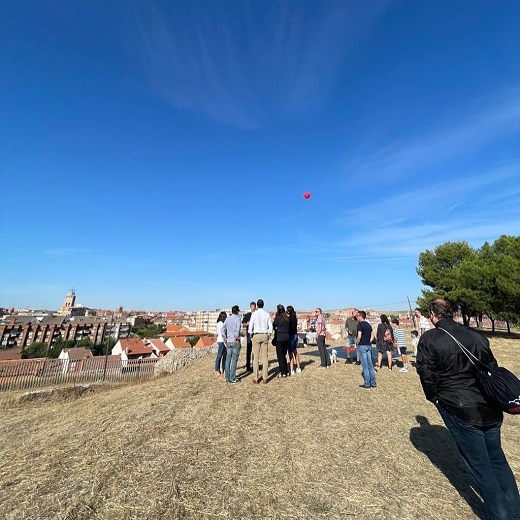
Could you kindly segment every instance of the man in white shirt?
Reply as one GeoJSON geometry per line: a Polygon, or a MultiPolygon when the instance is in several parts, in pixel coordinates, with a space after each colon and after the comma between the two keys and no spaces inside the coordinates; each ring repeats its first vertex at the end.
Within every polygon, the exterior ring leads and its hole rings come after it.
{"type": "Polygon", "coordinates": [[[259,363],[262,363],[262,380],[263,384],[267,384],[268,378],[268,348],[269,340],[273,330],[270,314],[264,310],[264,301],[258,298],[257,305],[257,310],[252,313],[249,323],[248,332],[252,336],[253,362],[253,383],[258,385],[259,379],[259,363]]]}
{"type": "Polygon", "coordinates": [[[421,337],[426,331],[431,329],[432,325],[428,319],[424,316],[423,316],[421,311],[418,307],[415,310],[415,317],[419,319],[419,325],[418,323],[419,333],[421,337]]]}

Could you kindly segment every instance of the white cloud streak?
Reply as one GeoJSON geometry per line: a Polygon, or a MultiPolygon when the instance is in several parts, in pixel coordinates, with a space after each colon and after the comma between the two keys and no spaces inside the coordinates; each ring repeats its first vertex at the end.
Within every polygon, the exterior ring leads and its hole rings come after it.
{"type": "Polygon", "coordinates": [[[465,109],[470,113],[460,115],[458,121],[453,121],[439,129],[436,133],[409,140],[383,146],[366,157],[353,158],[347,165],[346,170],[357,176],[365,176],[374,180],[403,178],[409,175],[466,155],[498,139],[517,134],[520,129],[520,86],[516,86],[504,92],[494,100],[477,101],[465,109]],[[479,110],[474,110],[477,105],[479,110]]]}
{"type": "Polygon", "coordinates": [[[388,259],[417,255],[426,249],[432,249],[445,241],[465,241],[478,248],[486,241],[493,241],[501,235],[518,235],[520,231],[520,212],[519,195],[520,161],[459,178],[455,182],[448,180],[433,180],[415,189],[389,192],[384,200],[347,212],[332,224],[346,230],[346,238],[334,244],[328,244],[329,251],[336,251],[338,260],[352,260],[352,255],[345,255],[344,251],[355,249],[357,255],[388,259]],[[352,230],[352,222],[357,222],[359,226],[352,230]],[[501,186],[502,190],[497,191],[496,186],[501,186]]]}
{"type": "Polygon", "coordinates": [[[369,5],[362,2],[329,2],[311,11],[301,6],[292,9],[284,2],[271,2],[259,8],[257,4],[222,5],[216,12],[210,13],[211,9],[172,9],[168,13],[151,4],[137,6],[135,17],[138,39],[138,60],[152,91],[177,108],[195,111],[219,121],[247,128],[259,127],[271,112],[300,112],[320,106],[330,88],[347,52],[355,47],[369,34],[376,19],[382,14],[388,2],[384,0],[376,0],[369,5]]]}

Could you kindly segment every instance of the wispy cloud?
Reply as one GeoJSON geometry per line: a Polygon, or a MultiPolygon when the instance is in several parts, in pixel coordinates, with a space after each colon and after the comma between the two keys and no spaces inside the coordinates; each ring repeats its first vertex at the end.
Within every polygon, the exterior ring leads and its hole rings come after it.
{"type": "Polygon", "coordinates": [[[217,7],[198,7],[171,8],[169,12],[151,4],[142,4],[135,14],[140,63],[152,91],[177,108],[195,111],[221,121],[248,128],[260,126],[269,112],[298,112],[319,106],[327,94],[345,55],[369,34],[372,26],[389,3],[385,0],[379,0],[369,5],[336,1],[324,3],[322,8],[290,7],[284,2],[271,2],[262,6],[221,2],[217,7]]]}
{"type": "Polygon", "coordinates": [[[467,241],[475,247],[481,246],[484,241],[492,241],[502,234],[517,235],[520,231],[520,214],[518,177],[520,179],[520,162],[502,165],[463,177],[457,177],[456,182],[432,179],[426,184],[410,190],[402,189],[387,193],[383,202],[379,200],[366,206],[345,212],[334,224],[345,230],[345,239],[328,245],[330,253],[335,252],[338,260],[352,260],[351,254],[344,254],[355,244],[356,255],[367,255],[373,258],[396,258],[406,256],[415,256],[426,249],[431,249],[447,241],[467,241]],[[352,230],[352,221],[358,222],[360,226],[352,230]],[[502,190],[496,191],[496,186],[502,186],[502,190]]]}
{"type": "Polygon", "coordinates": [[[464,111],[443,124],[435,133],[423,134],[416,138],[385,145],[371,153],[351,159],[345,168],[355,175],[366,176],[375,180],[403,178],[412,173],[423,172],[430,168],[464,156],[496,140],[516,134],[520,129],[520,85],[498,94],[495,99],[477,100],[465,107],[464,111]]]}

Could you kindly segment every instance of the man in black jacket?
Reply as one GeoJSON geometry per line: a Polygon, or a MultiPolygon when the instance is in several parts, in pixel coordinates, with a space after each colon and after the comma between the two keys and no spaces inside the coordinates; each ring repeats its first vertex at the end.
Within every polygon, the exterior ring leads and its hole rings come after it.
{"type": "Polygon", "coordinates": [[[431,302],[429,306],[431,322],[435,325],[434,329],[425,332],[420,338],[417,356],[417,369],[426,398],[436,405],[462,456],[475,480],[485,505],[492,518],[498,520],[520,519],[520,496],[514,476],[501,447],[500,434],[503,416],[502,412],[492,407],[483,397],[477,385],[473,365],[447,332],[451,334],[482,362],[490,366],[498,366],[489,346],[489,341],[477,331],[455,322],[450,306],[445,300],[437,299],[431,302]]]}
{"type": "Polygon", "coordinates": [[[248,328],[252,313],[256,311],[256,303],[251,301],[250,306],[250,311],[245,314],[242,320],[242,323],[245,329],[246,333],[246,372],[252,372],[252,338],[248,331],[248,328]]]}

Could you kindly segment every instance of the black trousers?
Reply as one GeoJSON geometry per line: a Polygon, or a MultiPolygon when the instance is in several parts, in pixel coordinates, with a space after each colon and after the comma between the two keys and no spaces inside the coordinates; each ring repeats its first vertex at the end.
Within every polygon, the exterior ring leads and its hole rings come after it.
{"type": "Polygon", "coordinates": [[[321,335],[317,337],[317,342],[318,348],[320,355],[321,366],[325,367],[330,366],[330,358],[325,345],[325,335],[321,335]]]}
{"type": "Polygon", "coordinates": [[[252,371],[252,366],[251,362],[252,354],[252,340],[248,333],[246,347],[246,370],[251,371],[252,371]]]}
{"type": "Polygon", "coordinates": [[[278,363],[281,375],[284,376],[288,373],[287,352],[288,351],[289,341],[281,340],[276,340],[276,351],[278,363]]]}

